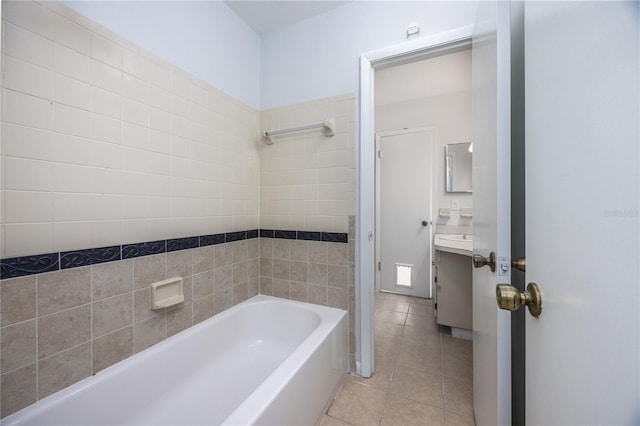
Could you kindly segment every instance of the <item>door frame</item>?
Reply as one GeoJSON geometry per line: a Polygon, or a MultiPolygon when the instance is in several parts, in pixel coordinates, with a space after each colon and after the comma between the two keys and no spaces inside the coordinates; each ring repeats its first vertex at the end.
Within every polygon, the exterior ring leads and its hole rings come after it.
{"type": "Polygon", "coordinates": [[[375,246],[374,242],[375,224],[374,218],[375,206],[375,160],[374,91],[374,71],[466,49],[470,46],[473,33],[473,24],[444,32],[385,48],[362,54],[360,58],[358,105],[358,113],[356,181],[356,301],[355,324],[356,350],[355,354],[357,374],[363,377],[370,377],[374,371],[374,312],[375,246]]]}
{"type": "MultiPolygon", "coordinates": [[[[432,142],[429,147],[430,154],[429,172],[430,176],[429,201],[429,210],[427,219],[429,222],[429,237],[430,253],[431,259],[429,259],[429,286],[428,293],[430,299],[432,295],[433,268],[431,266],[433,259],[433,249],[432,245],[433,231],[432,225],[433,217],[433,162],[435,154],[435,143],[432,142]]],[[[379,156],[375,158],[375,235],[374,249],[376,258],[376,265],[380,260],[381,235],[380,228],[380,209],[381,205],[380,188],[381,183],[380,178],[380,158],[379,156]]],[[[437,140],[437,128],[432,127],[423,127],[409,128],[380,132],[375,132],[375,152],[380,152],[380,148],[381,138],[386,136],[399,135],[428,132],[432,133],[434,142],[437,140]]],[[[381,282],[381,272],[379,268],[374,265],[375,273],[375,291],[379,291],[381,282]]]]}

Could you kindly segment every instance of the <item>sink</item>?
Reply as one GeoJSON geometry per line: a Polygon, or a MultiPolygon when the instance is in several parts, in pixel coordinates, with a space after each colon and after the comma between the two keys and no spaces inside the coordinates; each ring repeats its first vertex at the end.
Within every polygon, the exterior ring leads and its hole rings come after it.
{"type": "Polygon", "coordinates": [[[467,234],[436,234],[434,240],[434,248],[437,250],[468,256],[472,256],[473,242],[472,236],[467,234]]]}

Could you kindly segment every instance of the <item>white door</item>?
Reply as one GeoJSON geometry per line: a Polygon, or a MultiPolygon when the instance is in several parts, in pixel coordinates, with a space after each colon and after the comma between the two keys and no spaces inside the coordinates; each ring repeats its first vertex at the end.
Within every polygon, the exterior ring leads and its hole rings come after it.
{"type": "MultiPolygon", "coordinates": [[[[542,315],[537,319],[526,313],[526,423],[530,425],[640,424],[640,224],[639,123],[640,119],[639,58],[640,11],[638,2],[525,2],[525,29],[526,231],[527,282],[537,282],[542,292],[542,315]]],[[[474,252],[485,255],[494,243],[499,257],[501,229],[508,219],[509,206],[501,202],[503,188],[492,179],[509,181],[508,171],[509,147],[500,145],[506,139],[509,53],[508,3],[482,3],[474,50],[474,252]],[[498,239],[492,242],[488,235],[498,223],[498,239]],[[498,177],[489,166],[495,157],[498,177]],[[492,136],[499,149],[493,153],[492,136]]],[[[499,276],[500,265],[492,278],[485,267],[474,272],[474,406],[477,424],[507,424],[512,419],[505,417],[508,395],[500,394],[502,381],[509,371],[509,349],[499,346],[505,331],[498,315],[490,308],[488,284],[509,283],[509,276],[499,276]]]]}
{"type": "Polygon", "coordinates": [[[415,129],[381,133],[377,135],[378,155],[377,180],[379,189],[377,198],[379,233],[378,249],[379,259],[379,289],[386,291],[420,297],[430,297],[431,283],[431,192],[432,154],[434,139],[434,129],[415,129]]]}
{"type": "Polygon", "coordinates": [[[543,312],[537,320],[526,313],[526,421],[528,425],[606,425],[640,424],[640,286],[639,169],[640,121],[639,66],[640,10],[638,2],[526,2],[525,8],[526,190],[526,232],[527,282],[537,282],[542,293],[543,312]]]}
{"type": "MultiPolygon", "coordinates": [[[[474,31],[472,50],[473,122],[473,189],[474,227],[473,254],[487,257],[493,252],[498,257],[510,257],[510,44],[510,7],[509,3],[479,2],[478,16],[474,31]]],[[[498,309],[495,298],[495,290],[499,275],[487,266],[473,270],[473,387],[475,419],[478,425],[501,425],[511,424],[510,313],[498,309]]],[[[509,280],[507,275],[501,281],[509,280]]]]}

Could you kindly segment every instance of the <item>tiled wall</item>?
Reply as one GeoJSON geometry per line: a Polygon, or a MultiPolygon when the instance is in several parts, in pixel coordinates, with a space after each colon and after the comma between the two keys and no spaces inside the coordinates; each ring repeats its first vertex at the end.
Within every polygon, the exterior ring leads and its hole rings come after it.
{"type": "Polygon", "coordinates": [[[355,371],[355,336],[354,331],[355,291],[355,216],[348,218],[348,243],[260,238],[260,293],[288,299],[346,309],[349,313],[349,344],[351,364],[351,371],[355,371]]]}
{"type": "Polygon", "coordinates": [[[0,283],[1,334],[1,403],[0,410],[3,417],[101,370],[257,294],[259,290],[260,240],[256,238],[247,240],[178,251],[5,280],[0,283]],[[174,308],[151,311],[149,283],[175,276],[184,276],[185,302],[174,308]]]}
{"type": "Polygon", "coordinates": [[[355,296],[354,292],[355,104],[353,94],[259,113],[55,2],[3,2],[3,62],[1,165],[2,176],[0,220],[2,275],[29,260],[27,275],[0,281],[0,417],[7,415],[150,346],[260,292],[266,294],[348,309],[353,370],[355,296]],[[185,303],[173,309],[151,312],[148,287],[151,282],[175,276],[185,276],[185,303]],[[328,138],[312,133],[281,137],[271,146],[263,145],[259,130],[332,118],[336,120],[336,136],[328,138]],[[301,231],[291,241],[278,234],[202,247],[190,244],[195,237],[257,228],[301,231]],[[186,243],[177,250],[123,260],[125,248],[145,241],[170,240],[186,243]],[[66,252],[90,257],[96,247],[119,248],[121,255],[100,260],[108,263],[62,265],[66,252]],[[348,242],[334,242],[333,232],[348,233],[348,242]],[[59,263],[50,269],[39,269],[47,258],[59,263]]]}
{"type": "Polygon", "coordinates": [[[336,125],[335,136],[326,138],[321,130],[277,136],[274,144],[263,147],[261,154],[261,223],[260,228],[293,229],[312,231],[348,232],[348,217],[355,214],[355,95],[351,94],[262,111],[261,126],[263,130],[276,129],[319,122],[334,117],[336,125]]]}
{"type": "Polygon", "coordinates": [[[3,3],[2,155],[1,257],[8,257],[258,228],[259,204],[259,112],[254,110],[56,2],[8,1],[3,3]]]}

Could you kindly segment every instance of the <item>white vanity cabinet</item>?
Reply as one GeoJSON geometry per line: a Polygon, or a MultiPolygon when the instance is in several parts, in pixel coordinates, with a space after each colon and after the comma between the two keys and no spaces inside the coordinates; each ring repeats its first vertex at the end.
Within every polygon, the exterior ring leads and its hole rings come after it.
{"type": "Polygon", "coordinates": [[[436,247],[435,257],[436,273],[436,316],[438,324],[449,326],[453,328],[473,330],[472,295],[472,265],[470,256],[441,250],[436,247]]]}

